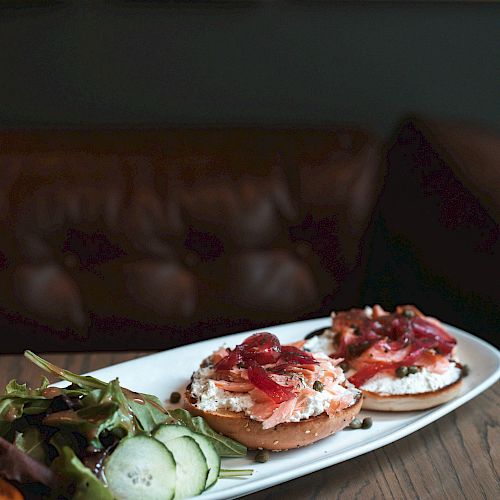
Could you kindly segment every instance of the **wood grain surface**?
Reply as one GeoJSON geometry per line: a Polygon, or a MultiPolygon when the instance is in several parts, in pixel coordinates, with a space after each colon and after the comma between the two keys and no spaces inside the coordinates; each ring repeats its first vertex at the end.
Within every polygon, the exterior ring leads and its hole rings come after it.
{"type": "MultiPolygon", "coordinates": [[[[434,423],[399,441],[367,454],[249,496],[247,500],[312,499],[433,499],[500,499],[500,382],[483,394],[434,423]]],[[[46,359],[73,371],[81,373],[142,356],[146,354],[141,352],[117,353],[100,353],[59,354],[45,355],[46,359]]],[[[0,355],[0,385],[1,389],[12,377],[33,385],[38,384],[41,371],[18,355],[0,355]]]]}

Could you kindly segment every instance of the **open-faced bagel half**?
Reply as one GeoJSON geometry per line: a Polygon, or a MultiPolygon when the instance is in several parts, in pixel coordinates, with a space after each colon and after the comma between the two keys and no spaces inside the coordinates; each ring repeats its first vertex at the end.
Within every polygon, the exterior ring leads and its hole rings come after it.
{"type": "Polygon", "coordinates": [[[425,315],[413,305],[398,305],[393,312],[386,311],[379,305],[362,309],[356,308],[332,314],[332,325],[328,328],[315,331],[306,336],[302,348],[309,352],[324,351],[332,357],[342,358],[347,379],[363,392],[363,409],[395,412],[425,410],[447,402],[459,395],[466,370],[456,359],[457,340],[438,319],[425,315]],[[381,383],[369,384],[372,377],[387,372],[388,380],[381,383]],[[427,372],[443,375],[448,369],[452,371],[442,378],[437,377],[427,380],[427,372]],[[391,373],[403,379],[407,376],[412,377],[399,383],[391,382],[391,373]],[[442,363],[448,364],[441,370],[437,367],[442,363]],[[406,372],[397,372],[405,367],[406,372]]]}
{"type": "Polygon", "coordinates": [[[361,409],[363,398],[360,394],[351,406],[330,416],[325,413],[297,422],[282,423],[270,429],[263,429],[261,422],[249,418],[242,412],[235,412],[224,410],[220,410],[216,412],[207,412],[196,408],[196,399],[192,396],[189,386],[185,393],[184,406],[193,415],[202,416],[213,429],[243,444],[251,449],[265,449],[275,451],[279,451],[306,446],[335,433],[349,425],[361,409]]]}
{"type": "Polygon", "coordinates": [[[367,391],[362,389],[363,395],[363,410],[391,411],[414,411],[428,409],[447,402],[458,396],[460,392],[463,378],[463,370],[462,374],[458,380],[442,388],[433,391],[413,394],[404,394],[396,395],[384,394],[367,391]]]}

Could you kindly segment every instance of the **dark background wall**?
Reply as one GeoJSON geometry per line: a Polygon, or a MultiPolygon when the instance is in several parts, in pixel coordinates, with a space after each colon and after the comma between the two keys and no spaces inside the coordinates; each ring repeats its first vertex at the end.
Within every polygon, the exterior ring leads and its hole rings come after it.
{"type": "Polygon", "coordinates": [[[168,2],[86,1],[82,0],[35,8],[0,8],[0,127],[45,126],[136,126],[160,124],[316,124],[353,121],[373,128],[385,136],[402,116],[408,112],[474,121],[500,129],[498,86],[500,79],[500,57],[498,28],[500,5],[476,3],[397,3],[263,2],[168,2]]]}

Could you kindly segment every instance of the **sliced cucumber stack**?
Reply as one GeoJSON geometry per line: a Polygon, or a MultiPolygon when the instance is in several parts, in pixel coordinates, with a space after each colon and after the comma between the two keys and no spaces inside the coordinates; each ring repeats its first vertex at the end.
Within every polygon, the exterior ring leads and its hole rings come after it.
{"type": "Polygon", "coordinates": [[[166,424],[159,427],[157,431],[154,433],[154,437],[166,445],[168,441],[184,436],[188,436],[195,440],[204,455],[206,463],[208,467],[208,473],[205,485],[205,489],[206,489],[213,485],[218,479],[221,465],[221,460],[215,448],[208,438],[200,434],[194,432],[184,426],[176,425],[168,425],[166,424]]]}
{"type": "Polygon", "coordinates": [[[182,436],[168,441],[164,444],[172,454],[176,463],[176,477],[175,494],[174,499],[176,500],[197,495],[204,491],[208,473],[208,467],[204,456],[200,448],[194,439],[188,436],[182,436]]]}
{"type": "Polygon", "coordinates": [[[105,462],[104,471],[106,482],[113,496],[119,500],[133,500],[137,499],[158,500],[170,500],[176,496],[177,477],[176,470],[176,463],[172,454],[166,446],[157,440],[144,436],[136,436],[123,439],[115,450],[105,462]]]}
{"type": "MultiPolygon", "coordinates": [[[[152,437],[143,435],[123,439],[115,450],[107,459],[104,465],[104,474],[107,485],[114,498],[121,500],[137,499],[146,500],[177,500],[198,495],[215,483],[220,476],[221,460],[212,442],[205,436],[197,433],[184,426],[179,425],[163,424],[158,427],[152,437]]],[[[249,471],[232,471],[231,477],[248,475],[249,471]]]]}

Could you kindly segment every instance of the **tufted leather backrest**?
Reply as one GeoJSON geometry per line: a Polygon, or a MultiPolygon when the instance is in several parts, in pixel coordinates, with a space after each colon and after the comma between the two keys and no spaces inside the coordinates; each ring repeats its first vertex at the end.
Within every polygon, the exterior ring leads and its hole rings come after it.
{"type": "Polygon", "coordinates": [[[268,129],[187,129],[137,132],[120,131],[86,132],[6,132],[0,135],[0,320],[11,350],[23,348],[154,348],[174,345],[253,326],[281,322],[326,313],[334,306],[350,306],[358,291],[361,244],[380,185],[377,143],[362,131],[347,129],[298,130],[268,129]]]}

